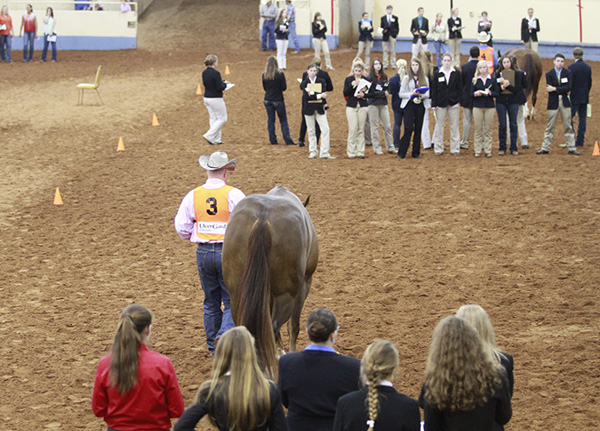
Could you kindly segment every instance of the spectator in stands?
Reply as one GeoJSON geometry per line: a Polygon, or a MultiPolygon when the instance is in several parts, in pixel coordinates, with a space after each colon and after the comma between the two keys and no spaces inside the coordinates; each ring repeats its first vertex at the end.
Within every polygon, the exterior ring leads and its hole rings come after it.
{"type": "Polygon", "coordinates": [[[462,78],[460,72],[452,67],[452,57],[449,53],[445,53],[442,61],[443,67],[436,72],[431,83],[432,91],[432,110],[435,110],[436,124],[433,141],[435,142],[434,154],[438,156],[444,152],[444,137],[445,119],[448,117],[450,128],[450,154],[458,156],[460,152],[460,142],[459,121],[460,111],[459,104],[462,94],[462,78]]]}
{"type": "Polygon", "coordinates": [[[325,106],[327,94],[326,89],[327,85],[325,80],[317,76],[318,68],[315,64],[310,64],[307,69],[307,75],[300,85],[300,87],[303,91],[303,98],[302,109],[305,119],[307,127],[309,143],[309,159],[313,159],[319,157],[323,159],[336,159],[329,153],[330,147],[330,131],[327,119],[325,106]],[[316,132],[316,124],[318,124],[321,131],[321,144],[320,155],[318,151],[316,132]]]}
{"type": "Polygon", "coordinates": [[[383,128],[386,151],[391,154],[397,154],[397,150],[393,147],[393,139],[387,102],[388,79],[382,67],[382,63],[379,59],[375,58],[372,63],[369,76],[366,78],[371,81],[371,86],[367,94],[368,102],[369,119],[372,145],[375,154],[379,155],[383,154],[382,147],[380,141],[379,126],[380,122],[383,128]]]}
{"type": "Polygon", "coordinates": [[[31,4],[26,5],[26,12],[22,18],[19,35],[21,38],[24,30],[23,49],[23,62],[31,62],[33,57],[34,47],[34,42],[37,37],[38,24],[36,15],[33,12],[33,8],[31,4]]]}
{"type": "Polygon", "coordinates": [[[261,37],[262,44],[261,48],[262,52],[267,50],[267,44],[270,51],[275,51],[276,46],[274,30],[275,28],[275,21],[278,15],[278,9],[276,5],[270,0],[268,0],[265,5],[262,6],[260,10],[260,15],[263,20],[263,25],[261,37]]]}
{"type": "Polygon", "coordinates": [[[436,19],[434,23],[430,34],[433,41],[436,55],[436,64],[439,69],[441,67],[442,59],[443,54],[449,53],[450,49],[448,44],[449,32],[447,22],[443,21],[443,17],[442,13],[436,13],[436,19]]]}
{"type": "Polygon", "coordinates": [[[254,339],[248,330],[241,325],[225,332],[217,344],[210,379],[200,386],[193,404],[188,408],[175,425],[174,431],[193,431],[200,420],[207,414],[212,424],[222,431],[238,430],[257,431],[288,431],[279,393],[275,384],[266,379],[258,364],[254,339]]]}
{"type": "Polygon", "coordinates": [[[120,10],[122,13],[131,12],[131,7],[127,1],[128,0],[121,0],[120,10]]]}
{"type": "Polygon", "coordinates": [[[203,136],[206,141],[212,145],[223,144],[221,130],[227,121],[227,112],[223,97],[223,92],[229,83],[221,78],[221,74],[217,71],[218,63],[218,59],[216,55],[208,55],[204,62],[206,68],[202,74],[202,78],[205,89],[204,96],[204,103],[208,111],[210,120],[210,128],[203,136]]]}
{"type": "Polygon", "coordinates": [[[12,23],[12,19],[9,14],[8,10],[8,6],[4,5],[1,10],[0,17],[0,56],[2,62],[12,62],[11,55],[11,51],[12,39],[14,35],[14,32],[12,23]]]}
{"type": "Polygon", "coordinates": [[[312,24],[313,44],[315,52],[315,57],[320,59],[320,52],[323,51],[325,58],[326,69],[334,70],[331,62],[328,45],[325,33],[327,32],[327,28],[326,23],[322,16],[320,12],[316,12],[312,24]]]}
{"type": "Polygon", "coordinates": [[[417,431],[420,427],[420,413],[417,401],[395,390],[392,383],[399,365],[399,354],[394,345],[388,341],[378,340],[368,346],[361,361],[361,379],[365,387],[358,391],[345,395],[339,399],[333,427],[333,431],[365,431],[365,423],[368,431],[417,431]]]}
{"type": "Polygon", "coordinates": [[[148,349],[147,345],[152,331],[152,316],[148,309],[138,304],[132,304],[122,312],[117,328],[111,353],[100,360],[95,377],[92,399],[92,409],[95,415],[104,418],[109,430],[168,430],[171,426],[170,418],[180,417],[184,410],[184,403],[173,365],[168,358],[148,349]]]}
{"type": "Polygon", "coordinates": [[[359,28],[358,52],[356,57],[359,58],[361,57],[364,50],[365,54],[365,64],[370,64],[370,52],[372,47],[373,41],[373,27],[372,20],[369,19],[369,14],[366,12],[364,12],[361,20],[358,24],[359,28]]]}
{"type": "Polygon", "coordinates": [[[41,58],[41,62],[46,62],[47,53],[49,44],[51,44],[52,48],[52,63],[57,61],[56,33],[55,31],[56,27],[56,19],[54,18],[53,9],[49,6],[43,19],[44,24],[43,28],[44,46],[41,58]]]}
{"type": "Polygon", "coordinates": [[[492,157],[492,128],[495,108],[494,99],[499,94],[498,87],[496,80],[489,72],[487,62],[482,60],[477,63],[477,71],[475,76],[472,80],[470,92],[473,98],[473,118],[475,126],[474,147],[474,151],[475,157],[480,157],[482,146],[486,157],[492,157]]]}
{"type": "MultiPolygon", "coordinates": [[[[493,45],[493,37],[491,31],[492,25],[492,21],[488,19],[488,14],[485,10],[481,14],[481,19],[478,23],[477,31],[478,35],[484,32],[489,35],[485,43],[492,48],[493,45]]],[[[492,73],[494,72],[489,72],[492,73]]]]}
{"type": "Polygon", "coordinates": [[[401,127],[404,115],[404,109],[400,107],[402,100],[399,95],[401,83],[407,73],[406,69],[407,67],[407,61],[403,59],[399,59],[396,63],[398,73],[390,78],[388,86],[388,91],[391,96],[391,102],[394,115],[393,138],[393,144],[395,149],[398,150],[400,143],[400,135],[401,127]]]}
{"type": "Polygon", "coordinates": [[[471,86],[472,80],[476,73],[478,60],[480,52],[477,46],[470,47],[470,57],[468,62],[462,65],[461,69],[462,85],[462,95],[460,104],[463,109],[463,123],[462,140],[460,146],[461,149],[468,150],[468,143],[471,133],[473,114],[472,115],[473,101],[473,96],[471,92],[471,86]]]}
{"type": "Polygon", "coordinates": [[[573,56],[575,60],[568,68],[572,75],[571,100],[572,107],[571,109],[572,119],[576,114],[579,119],[579,123],[576,138],[576,146],[583,148],[586,130],[586,126],[587,106],[589,102],[589,96],[592,85],[592,71],[590,67],[583,59],[583,50],[580,46],[573,49],[573,56]]]}
{"type": "Polygon", "coordinates": [[[332,431],[337,402],[340,397],[359,388],[360,360],[336,353],[334,348],[339,332],[336,316],[330,311],[322,308],[311,312],[307,322],[307,332],[311,343],[304,351],[289,353],[279,359],[279,379],[278,384],[284,406],[288,407],[287,423],[290,431],[332,431]]]}
{"type": "Polygon", "coordinates": [[[365,152],[364,130],[367,117],[368,106],[366,96],[367,88],[358,89],[359,84],[363,78],[364,66],[361,62],[355,62],[353,66],[352,74],[345,79],[343,93],[346,100],[346,113],[348,124],[347,154],[350,159],[359,158],[364,158],[365,152]]]}
{"type": "Polygon", "coordinates": [[[400,96],[402,100],[401,106],[404,110],[404,133],[400,142],[398,153],[398,158],[402,159],[406,156],[410,143],[411,136],[413,136],[412,157],[420,159],[420,152],[421,132],[423,128],[423,118],[425,114],[426,107],[423,105],[430,105],[430,101],[429,80],[425,74],[419,59],[413,58],[407,75],[401,83],[400,96]]]}
{"type": "Polygon", "coordinates": [[[434,331],[427,362],[424,388],[419,401],[424,410],[425,426],[426,431],[456,431],[463,430],[494,431],[495,423],[505,424],[510,420],[512,413],[510,391],[506,373],[502,366],[493,360],[482,344],[481,338],[473,326],[463,319],[455,316],[448,316],[437,325],[434,331]]]}
{"type": "Polygon", "coordinates": [[[517,124],[517,120],[519,105],[519,94],[522,90],[522,79],[521,72],[516,70],[511,58],[507,56],[502,56],[499,61],[499,66],[495,76],[500,85],[499,94],[496,100],[496,109],[498,114],[499,130],[499,155],[501,156],[505,154],[507,150],[507,115],[510,126],[510,153],[513,155],[518,155],[517,138],[518,129],[517,124]]]}
{"type": "Polygon", "coordinates": [[[276,120],[276,116],[279,116],[282,132],[286,145],[296,145],[290,136],[286,110],[283,93],[287,88],[286,78],[283,72],[279,70],[277,60],[274,56],[270,56],[267,60],[265,70],[262,76],[263,89],[265,90],[264,104],[267,111],[268,119],[268,130],[270,143],[273,145],[278,145],[275,124],[276,120]]]}
{"type": "Polygon", "coordinates": [[[288,46],[289,28],[289,23],[287,19],[287,10],[282,8],[276,21],[275,32],[276,37],[277,55],[277,61],[279,66],[282,70],[286,70],[286,58],[288,46]]]}

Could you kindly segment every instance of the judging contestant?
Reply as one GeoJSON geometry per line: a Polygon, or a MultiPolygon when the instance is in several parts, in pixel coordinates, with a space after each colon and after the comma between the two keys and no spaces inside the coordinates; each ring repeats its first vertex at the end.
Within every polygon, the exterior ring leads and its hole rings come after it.
{"type": "Polygon", "coordinates": [[[290,431],[332,431],[337,402],[340,397],[359,388],[360,360],[338,354],[334,348],[339,332],[339,328],[336,317],[331,311],[324,309],[317,309],[309,315],[306,329],[311,343],[304,351],[289,353],[279,359],[279,376],[278,385],[283,403],[288,409],[287,421],[290,431]]]}
{"type": "Polygon", "coordinates": [[[223,97],[223,91],[227,88],[228,82],[222,79],[220,72],[217,70],[218,64],[218,59],[216,55],[208,55],[204,62],[206,68],[202,74],[202,80],[205,88],[204,97],[204,103],[208,111],[210,128],[203,136],[206,141],[212,145],[223,144],[221,129],[227,121],[227,112],[223,97]]]}
{"type": "Polygon", "coordinates": [[[462,95],[460,104],[463,109],[463,119],[462,140],[460,146],[461,149],[469,150],[468,142],[471,134],[473,115],[473,96],[471,92],[471,84],[477,70],[478,59],[480,52],[479,48],[476,46],[471,46],[469,53],[470,57],[467,63],[466,63],[461,66],[462,85],[462,95]]]}
{"type": "Polygon", "coordinates": [[[276,21],[275,32],[276,41],[277,49],[277,61],[281,69],[286,70],[286,58],[288,46],[289,28],[289,23],[287,19],[287,10],[282,8],[276,21]]]}
{"type": "Polygon", "coordinates": [[[391,102],[394,115],[393,140],[394,148],[398,151],[400,140],[400,135],[401,127],[404,115],[404,111],[401,105],[402,100],[399,95],[401,83],[407,73],[406,69],[407,67],[407,62],[403,59],[399,59],[396,63],[398,73],[390,78],[388,86],[388,91],[391,95],[391,102]]]}
{"type": "Polygon", "coordinates": [[[347,154],[350,159],[357,158],[364,158],[365,154],[365,145],[364,132],[368,109],[367,99],[365,95],[366,88],[361,89],[355,97],[358,85],[363,77],[364,69],[362,62],[354,62],[353,67],[352,74],[345,79],[343,93],[346,100],[346,114],[348,122],[347,154]]]}
{"type": "Polygon", "coordinates": [[[442,13],[436,13],[436,20],[433,25],[431,33],[432,40],[434,41],[434,45],[436,56],[436,64],[438,68],[440,68],[443,54],[449,53],[450,51],[448,43],[449,31],[447,23],[443,21],[443,17],[442,13]]]}
{"type": "Polygon", "coordinates": [[[329,153],[330,145],[329,127],[325,109],[325,103],[327,95],[326,90],[326,81],[317,76],[318,69],[315,64],[310,64],[307,69],[307,75],[299,87],[303,90],[303,99],[302,108],[307,127],[309,143],[309,159],[313,159],[319,157],[323,159],[336,159],[329,153]],[[318,149],[315,124],[318,124],[321,132],[321,142],[320,155],[318,149]],[[319,87],[316,92],[313,87],[319,87]]]}
{"type": "Polygon", "coordinates": [[[173,365],[168,358],[148,349],[147,344],[151,335],[152,323],[152,315],[148,309],[138,304],[132,304],[122,312],[117,328],[111,353],[100,360],[95,377],[92,399],[92,410],[97,417],[103,417],[108,426],[108,431],[170,430],[171,426],[170,418],[180,417],[184,410],[184,403],[173,365]]]}
{"type": "MultiPolygon", "coordinates": [[[[385,147],[388,153],[397,154],[397,150],[393,147],[393,139],[387,102],[388,79],[386,74],[383,70],[382,63],[379,59],[375,58],[372,63],[370,73],[367,78],[372,83],[367,94],[368,102],[368,114],[371,140],[374,153],[378,155],[383,154],[379,131],[379,124],[381,123],[384,133],[385,147]]],[[[394,62],[394,70],[396,66],[394,62]]]]}
{"type": "Polygon", "coordinates": [[[51,44],[52,50],[52,62],[56,62],[57,60],[56,33],[55,34],[56,26],[56,20],[54,17],[53,9],[49,6],[46,11],[46,14],[43,19],[44,24],[43,27],[43,40],[44,44],[41,58],[41,62],[46,62],[47,53],[49,44],[51,44]],[[52,40],[48,40],[51,36],[52,40]]]}
{"type": "Polygon", "coordinates": [[[492,128],[495,109],[494,98],[498,96],[498,86],[495,78],[489,74],[488,65],[486,61],[482,60],[477,63],[477,72],[472,80],[470,93],[473,97],[473,118],[475,127],[474,146],[474,151],[475,157],[480,157],[482,147],[486,157],[492,157],[492,128]]]}
{"type": "Polygon", "coordinates": [[[373,27],[372,20],[369,19],[369,14],[366,12],[364,12],[361,20],[358,24],[359,28],[359,32],[358,51],[356,58],[360,58],[364,50],[365,53],[365,64],[370,64],[370,53],[373,43],[373,27]]]}
{"type": "Polygon", "coordinates": [[[461,30],[465,27],[462,26],[462,21],[459,16],[459,9],[454,7],[451,11],[452,15],[447,22],[449,30],[449,36],[450,54],[452,55],[453,63],[452,62],[453,67],[458,68],[460,67],[460,50],[462,39],[462,34],[461,30]]]}
{"type": "Polygon", "coordinates": [[[517,140],[517,121],[519,106],[519,94],[522,90],[522,72],[515,70],[515,66],[509,56],[504,56],[499,59],[499,66],[496,74],[497,82],[500,86],[498,95],[496,99],[496,108],[498,116],[499,128],[499,155],[501,156],[505,154],[507,150],[507,115],[510,126],[510,153],[513,155],[518,155],[517,140]],[[512,83],[509,79],[512,79],[512,83]]]}
{"type": "Polygon", "coordinates": [[[212,424],[222,431],[240,430],[253,431],[288,431],[279,393],[275,384],[266,379],[258,364],[254,339],[248,330],[240,325],[224,333],[217,346],[213,362],[211,378],[200,386],[193,404],[184,413],[175,426],[174,431],[193,431],[200,420],[207,414],[212,424]]]}
{"type": "Polygon", "coordinates": [[[450,128],[450,151],[452,155],[458,156],[460,152],[459,118],[460,112],[459,104],[462,94],[462,78],[460,72],[452,67],[452,56],[447,53],[443,55],[442,64],[444,65],[435,73],[432,83],[432,110],[435,110],[436,120],[436,124],[433,141],[435,142],[434,154],[438,156],[444,152],[444,130],[446,117],[448,117],[450,128]]]}
{"type": "Polygon", "coordinates": [[[275,130],[276,114],[279,118],[282,132],[286,145],[297,145],[293,141],[290,135],[283,93],[287,88],[285,74],[278,69],[278,64],[277,60],[274,56],[270,56],[267,60],[265,70],[262,76],[263,89],[265,90],[264,104],[268,115],[268,130],[270,142],[273,146],[278,144],[275,130]]]}
{"type": "Polygon", "coordinates": [[[327,28],[326,23],[322,16],[320,12],[314,14],[314,19],[312,23],[313,45],[315,52],[315,57],[320,59],[320,54],[322,50],[324,52],[326,68],[330,70],[334,70],[331,62],[328,45],[326,37],[327,28]]]}

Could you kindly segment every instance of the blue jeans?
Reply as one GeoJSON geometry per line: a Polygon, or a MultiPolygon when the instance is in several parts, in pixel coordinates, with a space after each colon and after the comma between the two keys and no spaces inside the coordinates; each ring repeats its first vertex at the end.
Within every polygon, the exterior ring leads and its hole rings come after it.
{"type": "Polygon", "coordinates": [[[52,46],[52,61],[57,61],[57,53],[56,42],[48,42],[48,34],[44,34],[44,45],[41,58],[42,61],[46,61],[48,46],[50,43],[52,46]]]}
{"type": "Polygon", "coordinates": [[[204,324],[208,348],[211,353],[214,354],[215,346],[215,339],[219,338],[224,332],[235,326],[231,315],[230,304],[230,297],[224,282],[222,268],[222,243],[215,243],[213,244],[199,244],[196,252],[198,272],[204,293],[204,302],[203,306],[204,314],[204,324]],[[221,311],[221,303],[225,307],[221,311]]]}
{"type": "Polygon", "coordinates": [[[441,66],[442,55],[450,52],[449,49],[449,45],[441,41],[434,41],[434,46],[436,55],[436,59],[437,67],[440,68],[441,66]]]}
{"type": "Polygon", "coordinates": [[[276,127],[275,128],[276,116],[278,114],[281,125],[282,132],[286,145],[294,145],[293,141],[290,135],[285,105],[284,101],[269,101],[265,100],[264,103],[268,117],[268,127],[269,139],[271,144],[277,144],[276,127]]]}
{"type": "Polygon", "coordinates": [[[290,21],[288,30],[289,32],[289,40],[293,41],[294,47],[296,52],[300,52],[300,47],[296,31],[296,24],[295,22],[291,22],[290,21]]]}
{"type": "Polygon", "coordinates": [[[35,32],[26,32],[24,33],[23,44],[23,59],[27,61],[31,61],[33,56],[34,48],[35,32]]]}
{"type": "Polygon", "coordinates": [[[398,149],[400,145],[400,135],[401,127],[404,115],[404,110],[398,110],[400,111],[393,110],[394,115],[393,138],[393,144],[396,150],[397,149],[398,149]]]}
{"type": "Polygon", "coordinates": [[[2,62],[10,62],[11,60],[11,54],[12,36],[10,35],[0,35],[0,55],[2,62]]]}
{"type": "Polygon", "coordinates": [[[274,51],[276,47],[274,30],[275,28],[275,21],[269,21],[271,22],[264,21],[261,38],[262,44],[261,48],[264,52],[267,48],[267,38],[269,43],[269,49],[274,51]]]}
{"type": "Polygon", "coordinates": [[[507,148],[507,124],[506,117],[508,112],[510,128],[510,152],[517,151],[517,124],[518,104],[505,104],[497,102],[496,107],[498,116],[499,128],[499,151],[503,151],[506,152],[507,148]]]}
{"type": "Polygon", "coordinates": [[[577,112],[579,119],[578,128],[576,136],[576,146],[582,147],[584,144],[586,130],[587,108],[587,104],[572,104],[571,110],[572,120],[577,112]]]}

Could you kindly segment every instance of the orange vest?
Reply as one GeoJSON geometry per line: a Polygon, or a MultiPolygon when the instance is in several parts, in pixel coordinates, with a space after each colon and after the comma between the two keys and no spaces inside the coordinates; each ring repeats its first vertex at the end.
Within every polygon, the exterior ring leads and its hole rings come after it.
{"type": "Polygon", "coordinates": [[[194,190],[194,198],[195,224],[196,234],[202,242],[223,242],[225,231],[230,215],[228,197],[229,192],[233,187],[225,185],[217,189],[205,189],[202,185],[194,190]]]}
{"type": "Polygon", "coordinates": [[[493,47],[490,47],[483,49],[480,46],[480,54],[478,58],[478,60],[483,61],[481,60],[486,61],[490,75],[492,75],[494,71],[493,51],[493,47]]]}

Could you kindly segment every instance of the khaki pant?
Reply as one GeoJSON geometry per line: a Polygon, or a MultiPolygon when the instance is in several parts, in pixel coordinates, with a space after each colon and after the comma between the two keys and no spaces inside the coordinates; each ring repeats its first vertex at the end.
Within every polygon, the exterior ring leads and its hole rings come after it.
{"type": "Polygon", "coordinates": [[[364,132],[367,115],[368,107],[362,107],[358,106],[354,108],[350,107],[346,107],[346,114],[348,122],[347,154],[349,158],[364,157],[365,151],[365,145],[364,132]]]}
{"type": "Polygon", "coordinates": [[[525,43],[525,47],[532,50],[536,52],[538,52],[538,42],[535,42],[531,40],[531,38],[526,42],[525,43]]]}
{"type": "Polygon", "coordinates": [[[460,152],[459,117],[460,113],[460,105],[456,103],[455,105],[446,107],[438,107],[435,112],[436,125],[435,128],[433,141],[435,146],[434,151],[436,155],[440,155],[444,150],[444,136],[445,120],[447,115],[449,120],[450,130],[450,153],[458,155],[460,152]]]}
{"type": "Polygon", "coordinates": [[[430,149],[432,146],[432,142],[429,124],[430,108],[425,108],[421,133],[421,139],[424,149],[430,149]]]}
{"type": "Polygon", "coordinates": [[[382,147],[380,142],[379,125],[380,121],[383,128],[386,147],[388,151],[394,151],[392,131],[390,123],[389,110],[387,105],[372,105],[368,107],[368,114],[370,125],[370,136],[374,152],[377,153],[382,152],[382,147]]]}
{"type": "Polygon", "coordinates": [[[396,38],[389,37],[388,41],[382,41],[383,53],[383,66],[385,69],[389,65],[394,69],[396,68],[396,38]],[[389,58],[389,63],[388,62],[388,56],[389,58]]]}
{"type": "Polygon", "coordinates": [[[313,38],[313,45],[315,52],[315,57],[320,59],[320,54],[322,50],[325,57],[326,68],[333,69],[331,62],[328,45],[326,39],[321,39],[313,38]]]}
{"type": "Polygon", "coordinates": [[[558,109],[552,110],[548,110],[547,113],[548,117],[547,124],[542,145],[542,150],[549,151],[554,135],[557,119],[560,114],[562,121],[564,128],[564,134],[567,147],[569,151],[575,151],[575,138],[571,120],[571,107],[564,107],[562,100],[564,96],[559,96],[559,105],[558,109]]]}
{"type": "Polygon", "coordinates": [[[479,108],[473,107],[473,118],[475,126],[474,141],[474,152],[476,156],[480,155],[483,145],[483,149],[486,155],[491,155],[492,151],[492,130],[495,108],[479,108]]]}
{"type": "MultiPolygon", "coordinates": [[[[528,147],[528,137],[526,129],[525,119],[523,113],[524,109],[524,105],[519,105],[517,116],[517,120],[518,138],[522,147],[528,147]]],[[[510,125],[507,120],[507,135],[510,136],[510,125]]]]}
{"type": "Polygon", "coordinates": [[[361,58],[364,50],[365,54],[365,60],[364,62],[368,69],[370,66],[370,53],[373,43],[372,41],[359,41],[358,44],[358,49],[357,58],[361,58]]]}
{"type": "Polygon", "coordinates": [[[326,157],[330,155],[329,151],[330,149],[330,130],[328,124],[326,113],[322,115],[317,113],[310,115],[304,115],[306,121],[309,144],[309,153],[317,155],[317,148],[316,129],[315,122],[318,122],[321,133],[321,142],[320,157],[326,157]]]}
{"type": "Polygon", "coordinates": [[[463,127],[462,140],[460,145],[462,149],[468,149],[468,143],[471,133],[472,124],[473,116],[473,112],[472,108],[463,108],[463,127]]]}
{"type": "Polygon", "coordinates": [[[458,38],[454,38],[456,39],[449,39],[450,51],[450,53],[452,57],[452,63],[453,67],[460,68],[461,64],[460,63],[460,51],[461,43],[462,39],[458,38]]]}
{"type": "Polygon", "coordinates": [[[412,44],[412,58],[417,58],[419,53],[419,52],[424,51],[428,49],[427,44],[423,44],[421,38],[418,38],[417,42],[412,44]]]}
{"type": "Polygon", "coordinates": [[[204,102],[209,114],[209,119],[210,129],[203,135],[206,140],[213,144],[221,143],[221,130],[228,118],[225,104],[223,98],[208,98],[204,97],[204,102]]]}

